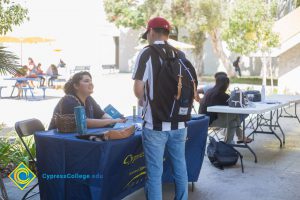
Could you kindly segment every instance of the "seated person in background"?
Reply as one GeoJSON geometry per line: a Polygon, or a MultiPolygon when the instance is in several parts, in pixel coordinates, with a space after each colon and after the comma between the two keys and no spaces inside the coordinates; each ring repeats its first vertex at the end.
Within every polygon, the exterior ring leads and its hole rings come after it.
{"type": "Polygon", "coordinates": [[[53,64],[51,64],[49,68],[47,70],[46,74],[50,76],[50,78],[48,80],[48,87],[53,86],[53,80],[57,79],[58,75],[58,71],[56,66],[53,64]]]}
{"type": "Polygon", "coordinates": [[[45,78],[41,75],[44,75],[44,73],[42,69],[41,68],[41,63],[38,63],[37,67],[36,68],[36,73],[40,79],[40,86],[44,86],[45,80],[45,78]]]}
{"type": "Polygon", "coordinates": [[[61,58],[57,66],[59,68],[63,68],[67,65],[65,63],[61,58]]]}
{"type": "Polygon", "coordinates": [[[79,106],[84,106],[87,118],[87,127],[90,128],[103,127],[114,124],[119,122],[123,123],[127,120],[118,118],[116,119],[112,119],[111,116],[104,112],[92,97],[90,96],[93,92],[94,86],[92,82],[92,78],[89,72],[80,72],[73,75],[73,77],[68,80],[64,87],[64,91],[66,95],[61,99],[55,108],[48,130],[57,128],[55,122],[54,117],[56,113],[65,114],[74,114],[74,107],[79,106]]]}
{"type": "MultiPolygon", "coordinates": [[[[18,89],[17,99],[18,98],[20,98],[22,93],[22,87],[25,87],[26,85],[26,81],[21,81],[17,80],[15,84],[15,85],[18,89]]],[[[26,77],[28,73],[29,70],[27,65],[24,65],[15,76],[16,77],[26,77]]]]}
{"type": "MultiPolygon", "coordinates": [[[[228,105],[228,100],[230,96],[226,93],[227,88],[228,90],[229,84],[229,79],[228,77],[223,75],[219,75],[216,79],[216,83],[214,87],[212,89],[208,90],[201,102],[200,107],[200,113],[208,115],[210,118],[210,126],[214,127],[218,127],[227,128],[226,136],[225,137],[224,142],[232,144],[235,132],[238,138],[238,142],[236,143],[240,143],[244,142],[243,139],[243,133],[241,128],[240,127],[241,120],[240,119],[240,115],[236,114],[219,113],[207,112],[207,107],[211,106],[220,105],[228,105]]],[[[245,142],[249,143],[252,142],[252,138],[244,138],[245,142]]]]}
{"type": "MultiPolygon", "coordinates": [[[[204,94],[210,89],[214,87],[214,85],[205,85],[197,89],[197,92],[200,94],[206,95],[204,94]]],[[[227,77],[227,74],[224,72],[218,72],[214,74],[214,75],[215,81],[219,75],[222,75],[227,77]]]]}
{"type": "MultiPolygon", "coordinates": [[[[30,78],[35,78],[39,77],[37,75],[37,67],[32,59],[33,58],[28,58],[29,63],[28,68],[29,72],[28,70],[28,74],[27,77],[30,78]]],[[[30,87],[34,87],[34,84],[32,80],[30,80],[29,83],[30,87]]]]}
{"type": "Polygon", "coordinates": [[[36,66],[35,63],[31,57],[29,57],[28,60],[28,66],[29,70],[31,70],[36,66]]]}

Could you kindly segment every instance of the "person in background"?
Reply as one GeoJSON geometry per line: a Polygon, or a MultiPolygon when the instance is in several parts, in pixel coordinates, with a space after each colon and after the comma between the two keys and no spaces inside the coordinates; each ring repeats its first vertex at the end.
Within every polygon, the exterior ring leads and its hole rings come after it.
{"type": "Polygon", "coordinates": [[[35,68],[33,67],[36,67],[35,63],[31,57],[29,57],[28,60],[28,69],[31,70],[35,68]]]}
{"type": "MultiPolygon", "coordinates": [[[[24,87],[28,84],[27,83],[26,81],[17,80],[15,84],[15,87],[19,88],[18,89],[18,91],[17,98],[20,99],[22,94],[22,87],[24,87]]],[[[15,76],[16,77],[26,77],[28,73],[29,70],[27,65],[24,65],[15,76]]]]}
{"type": "Polygon", "coordinates": [[[42,69],[41,68],[41,63],[38,63],[37,67],[36,68],[36,73],[37,75],[40,79],[40,86],[44,86],[45,80],[44,76],[43,78],[44,73],[42,69]]]}
{"type": "MultiPolygon", "coordinates": [[[[214,87],[214,85],[204,85],[204,86],[197,89],[197,92],[200,94],[206,95],[204,94],[210,89],[214,87]]],[[[215,81],[216,79],[219,75],[221,75],[227,76],[228,75],[224,72],[216,72],[214,75],[215,81]]]]}
{"type": "Polygon", "coordinates": [[[59,68],[63,68],[67,65],[65,63],[61,58],[57,66],[59,68]]]}
{"type": "Polygon", "coordinates": [[[242,76],[240,66],[239,67],[240,63],[240,56],[236,57],[238,58],[233,62],[234,69],[235,67],[235,72],[239,74],[239,78],[240,77],[242,76]]]}
{"type": "MultiPolygon", "coordinates": [[[[27,77],[30,78],[37,78],[37,65],[36,67],[35,63],[31,57],[29,57],[28,60],[28,73],[27,77]]],[[[29,86],[31,87],[35,87],[35,86],[32,80],[29,81],[29,86]]]]}
{"type": "Polygon", "coordinates": [[[111,116],[104,112],[91,95],[93,92],[94,87],[91,76],[89,72],[83,71],[85,72],[79,72],[73,75],[64,86],[64,91],[66,95],[62,98],[56,106],[54,110],[52,119],[49,126],[49,130],[57,128],[55,121],[55,113],[64,114],[74,114],[74,108],[78,106],[84,106],[86,114],[87,120],[87,128],[92,128],[103,127],[117,123],[122,123],[126,121],[126,119],[116,118],[118,119],[112,119],[111,116]]]}
{"type": "Polygon", "coordinates": [[[233,143],[234,134],[236,134],[238,138],[237,143],[241,143],[245,142],[249,143],[252,142],[252,138],[243,138],[243,132],[240,126],[241,122],[240,115],[236,114],[218,113],[211,112],[207,112],[207,107],[211,106],[220,105],[228,105],[228,100],[230,96],[226,92],[229,86],[229,82],[230,82],[228,77],[224,75],[219,75],[216,79],[216,83],[214,87],[208,90],[205,95],[200,104],[200,108],[199,113],[208,115],[210,118],[210,126],[217,127],[226,128],[227,130],[224,142],[229,143],[233,143]]]}
{"type": "Polygon", "coordinates": [[[47,70],[46,73],[49,77],[50,75],[50,78],[48,80],[48,87],[52,87],[54,86],[53,83],[54,80],[57,79],[58,75],[58,71],[56,66],[53,64],[51,64],[47,70]]]}

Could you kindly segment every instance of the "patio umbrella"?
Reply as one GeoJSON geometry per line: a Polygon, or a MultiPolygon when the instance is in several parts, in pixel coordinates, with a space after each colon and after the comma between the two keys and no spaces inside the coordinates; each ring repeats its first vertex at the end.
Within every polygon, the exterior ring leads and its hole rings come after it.
{"type": "Polygon", "coordinates": [[[34,37],[20,37],[4,36],[0,36],[0,43],[20,43],[21,47],[20,54],[21,64],[22,66],[22,49],[23,43],[33,44],[34,43],[43,43],[55,41],[53,39],[40,37],[32,36],[34,37]]]}
{"type": "MultiPolygon", "coordinates": [[[[194,49],[195,47],[195,46],[190,44],[178,41],[172,39],[168,39],[168,41],[167,42],[172,46],[179,49],[194,49]]],[[[148,44],[141,44],[137,46],[136,45],[135,49],[139,50],[145,47],[148,44]]]]}

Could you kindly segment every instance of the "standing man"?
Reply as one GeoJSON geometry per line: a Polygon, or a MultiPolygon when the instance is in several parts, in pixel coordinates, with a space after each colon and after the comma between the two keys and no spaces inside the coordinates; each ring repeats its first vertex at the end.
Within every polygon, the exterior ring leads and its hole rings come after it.
{"type": "Polygon", "coordinates": [[[188,181],[185,157],[185,144],[187,131],[185,122],[189,120],[191,108],[194,96],[196,93],[197,80],[195,71],[193,67],[189,68],[180,64],[178,57],[178,50],[172,47],[166,42],[168,38],[170,30],[170,23],[165,19],[160,17],[156,17],[148,21],[147,29],[142,38],[148,40],[149,46],[145,47],[138,55],[133,75],[134,83],[134,92],[136,96],[143,105],[144,124],[142,137],[146,163],[147,177],[145,188],[145,194],[147,199],[152,200],[162,200],[162,180],[164,153],[165,148],[169,153],[173,169],[175,183],[175,200],[184,200],[188,199],[188,181]],[[167,68],[174,72],[176,71],[175,78],[171,80],[172,75],[168,72],[167,68]],[[193,83],[195,85],[185,88],[185,86],[193,83]],[[173,58],[174,63],[170,63],[173,58]],[[187,81],[186,77],[190,76],[187,81]]]}

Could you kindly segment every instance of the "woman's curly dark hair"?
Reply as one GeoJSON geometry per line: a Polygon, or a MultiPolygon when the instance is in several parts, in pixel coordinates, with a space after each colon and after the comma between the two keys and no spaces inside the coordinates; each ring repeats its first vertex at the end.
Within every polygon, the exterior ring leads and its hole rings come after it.
{"type": "Polygon", "coordinates": [[[75,94],[76,91],[74,87],[74,84],[78,85],[79,83],[82,79],[84,75],[86,75],[90,77],[91,78],[92,78],[91,74],[89,72],[85,71],[81,72],[79,72],[75,74],[66,82],[64,86],[64,90],[65,94],[75,94]]]}

